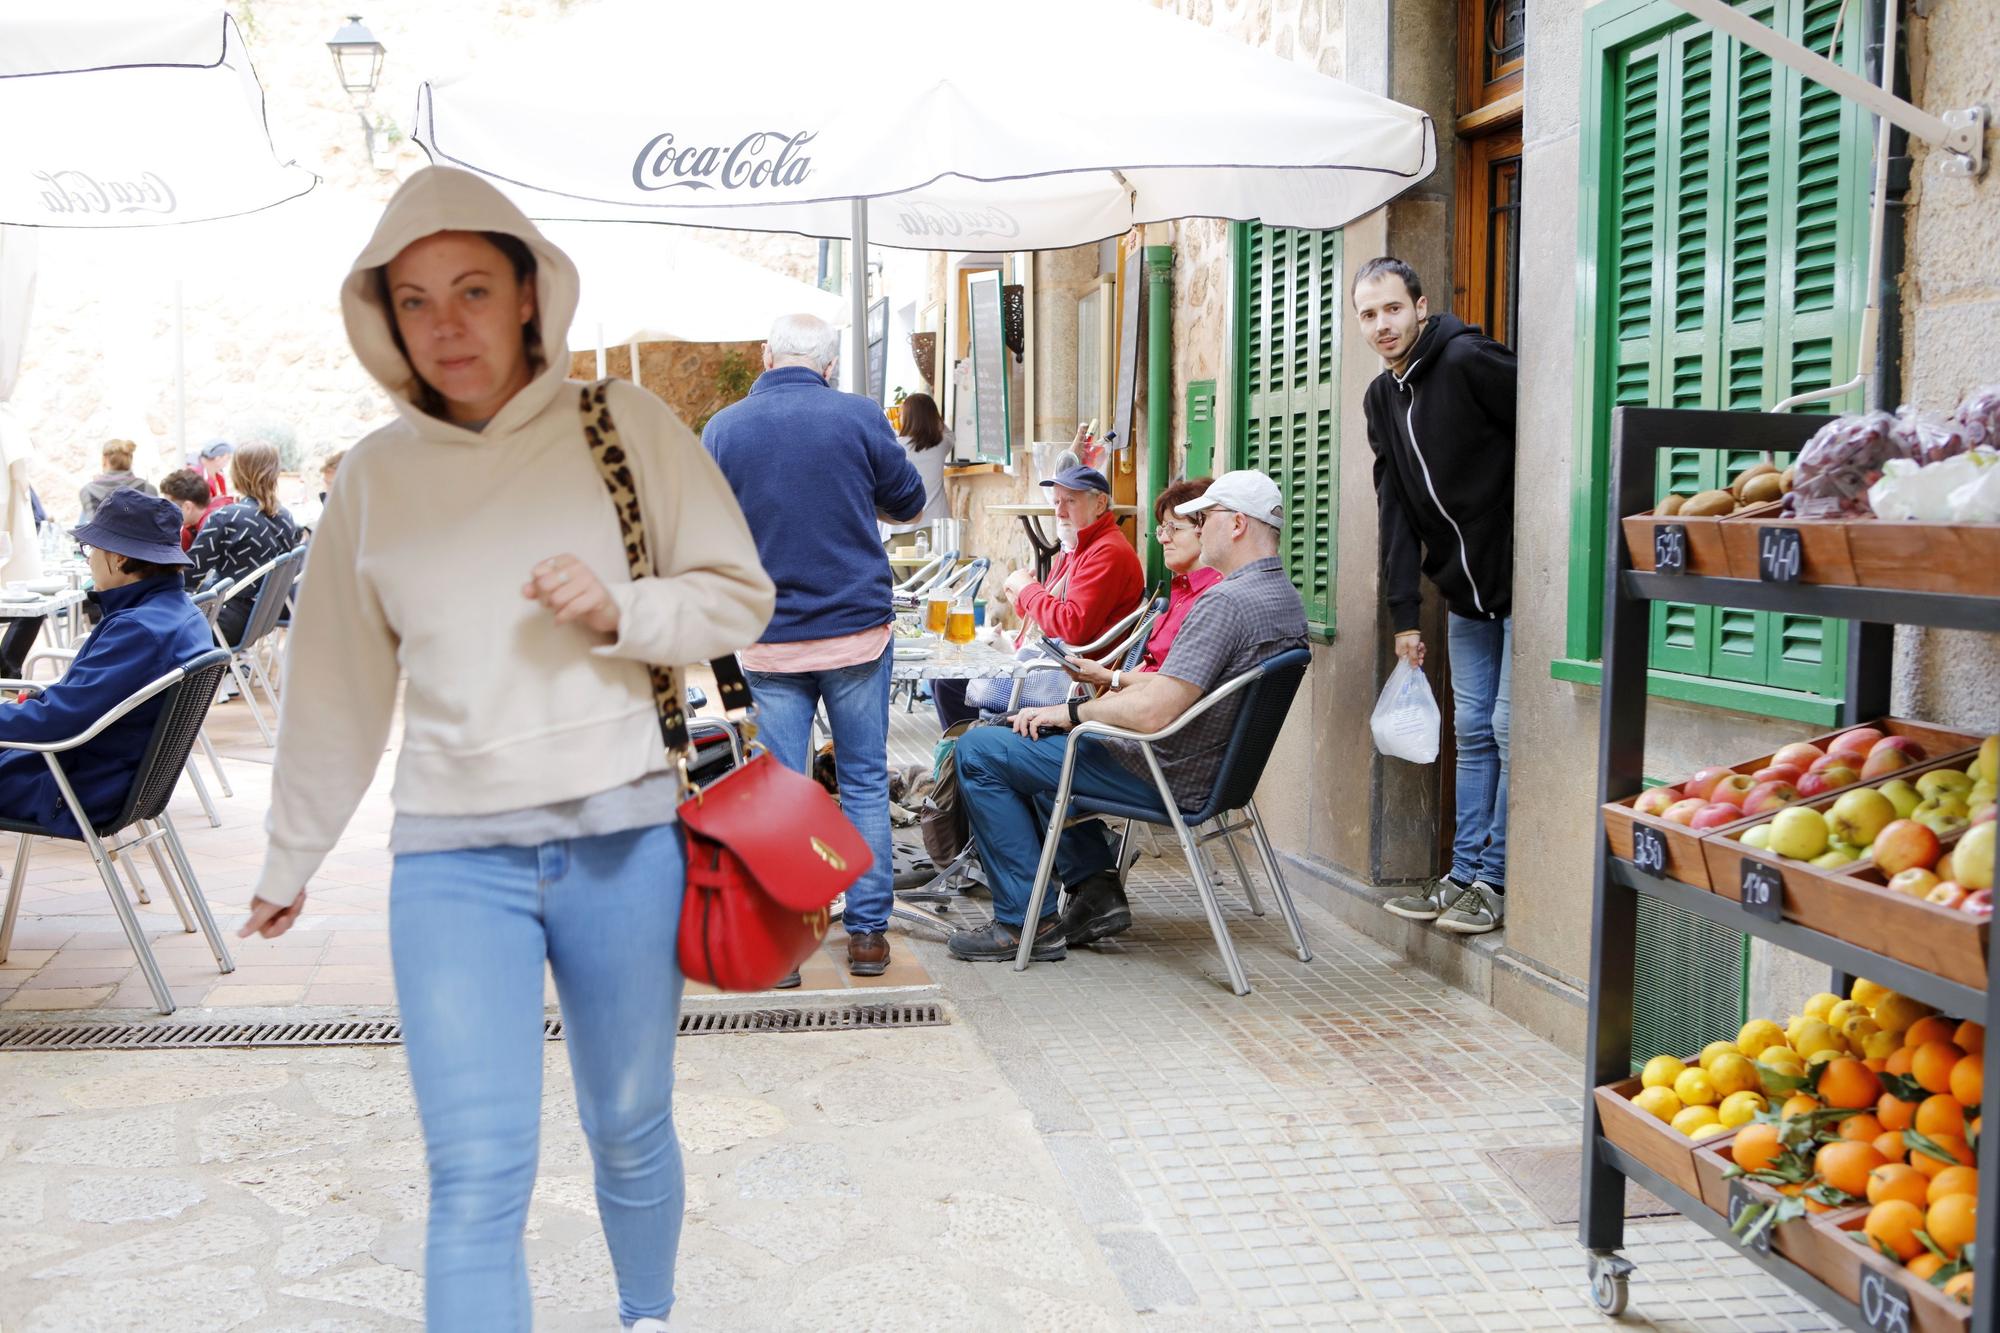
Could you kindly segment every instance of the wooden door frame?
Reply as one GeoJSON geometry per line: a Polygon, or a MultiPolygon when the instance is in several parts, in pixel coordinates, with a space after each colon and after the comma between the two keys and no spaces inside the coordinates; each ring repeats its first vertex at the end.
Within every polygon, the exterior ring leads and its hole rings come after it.
{"type": "Polygon", "coordinates": [[[1476,137],[1458,140],[1453,299],[1454,312],[1466,323],[1480,326],[1491,336],[1498,336],[1486,325],[1485,312],[1491,281],[1484,254],[1487,220],[1492,202],[1489,166],[1494,159],[1522,156],[1522,137],[1519,120],[1499,125],[1476,137]]]}

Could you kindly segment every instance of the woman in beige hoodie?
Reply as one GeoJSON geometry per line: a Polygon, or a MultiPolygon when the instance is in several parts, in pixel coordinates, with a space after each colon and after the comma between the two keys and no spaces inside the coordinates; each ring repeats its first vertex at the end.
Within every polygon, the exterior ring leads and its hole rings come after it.
{"type": "Polygon", "coordinates": [[[400,188],[342,288],[345,320],[358,359],[393,397],[399,416],[349,452],[320,523],[291,638],[265,863],[243,933],[283,934],[306,907],[306,886],[368,787],[389,737],[399,680],[404,684],[404,729],[393,789],[391,944],[406,1050],[426,1139],[431,1191],[425,1284],[431,1330],[528,1330],[532,1311],[521,1235],[535,1176],[542,1064],[544,962],[555,975],[581,1120],[595,1159],[599,1205],[628,1327],[661,1329],[670,1304],[684,1190],[671,1107],[673,1052],[682,982],[674,958],[684,865],[674,815],[678,797],[648,681],[647,664],[681,665],[736,651],[760,637],[775,597],[730,489],[685,426],[654,396],[614,383],[609,406],[635,470],[656,572],[631,580],[616,514],[587,446],[564,338],[579,296],[576,267],[491,185],[466,172],[428,167],[400,188]]]}

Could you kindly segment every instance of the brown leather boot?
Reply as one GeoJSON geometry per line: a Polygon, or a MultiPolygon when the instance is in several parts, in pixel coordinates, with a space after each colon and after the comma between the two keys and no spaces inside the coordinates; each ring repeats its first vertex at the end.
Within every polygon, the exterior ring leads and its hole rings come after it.
{"type": "Polygon", "coordinates": [[[878,931],[849,936],[847,944],[849,970],[853,976],[879,976],[886,970],[890,957],[890,947],[885,933],[878,931]]]}

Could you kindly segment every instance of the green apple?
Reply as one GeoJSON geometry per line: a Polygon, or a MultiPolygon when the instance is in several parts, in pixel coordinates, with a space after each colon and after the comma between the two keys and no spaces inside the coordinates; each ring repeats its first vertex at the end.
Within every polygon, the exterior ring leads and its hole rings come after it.
{"type": "Polygon", "coordinates": [[[1974,780],[1961,770],[1939,769],[1920,774],[1916,780],[1916,788],[1925,798],[1934,798],[1949,794],[1956,795],[1962,800],[1975,784],[1974,780]]]}
{"type": "Polygon", "coordinates": [[[1931,829],[1941,837],[1947,837],[1965,827],[1970,821],[1970,809],[1962,802],[1950,797],[1942,797],[1922,802],[1910,817],[1931,829]]]}
{"type": "Polygon", "coordinates": [[[1851,864],[1861,858],[1844,848],[1832,848],[1817,857],[1811,859],[1810,864],[1820,868],[1831,869],[1851,864]]]}
{"type": "Polygon", "coordinates": [[[1779,812],[1769,824],[1768,849],[1781,856],[1801,860],[1809,860],[1826,852],[1829,844],[1829,834],[1826,819],[1820,812],[1809,807],[1792,807],[1779,812]]]}
{"type": "Polygon", "coordinates": [[[1989,821],[1974,826],[1966,832],[1952,852],[1953,868],[1959,883],[1970,889],[1991,889],[1993,884],[1996,832],[1996,823],[1989,821]]]}
{"type": "Polygon", "coordinates": [[[1755,826],[1743,832],[1740,839],[1745,845],[1759,849],[1768,849],[1773,827],[1769,822],[1755,826]]]}
{"type": "Polygon", "coordinates": [[[2000,795],[2000,788],[1993,780],[1982,778],[1974,784],[1966,798],[1969,805],[1977,805],[1995,801],[2000,795]]]}
{"type": "Polygon", "coordinates": [[[1917,790],[1908,780],[1897,778],[1883,784],[1877,789],[1890,800],[1895,809],[1898,818],[1910,818],[1923,799],[1917,790]]]}
{"type": "Polygon", "coordinates": [[[1887,824],[1897,817],[1895,807],[1888,797],[1871,788],[1861,788],[1844,794],[1836,800],[1827,815],[1829,836],[1859,849],[1867,847],[1887,824]]]}

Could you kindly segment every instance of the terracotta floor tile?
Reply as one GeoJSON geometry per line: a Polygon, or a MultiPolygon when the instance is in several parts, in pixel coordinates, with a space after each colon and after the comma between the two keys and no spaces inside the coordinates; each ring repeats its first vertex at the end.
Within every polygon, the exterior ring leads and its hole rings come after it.
{"type": "Polygon", "coordinates": [[[233,985],[219,984],[209,988],[201,1003],[213,1007],[274,1006],[290,1006],[305,1003],[307,987],[303,985],[233,985]]]}
{"type": "Polygon", "coordinates": [[[0,1010],[19,1011],[37,1010],[44,1011],[82,1009],[96,1006],[112,994],[114,988],[109,985],[87,989],[19,990],[0,1005],[0,1010]]]}
{"type": "Polygon", "coordinates": [[[378,985],[351,984],[310,985],[305,989],[304,1003],[310,1005],[388,1006],[394,1004],[394,992],[392,984],[385,983],[378,985]]]}
{"type": "Polygon", "coordinates": [[[355,984],[388,983],[394,981],[387,959],[375,963],[343,965],[322,963],[315,971],[310,981],[315,985],[328,984],[355,984]]]}
{"type": "Polygon", "coordinates": [[[109,967],[128,968],[134,964],[134,954],[128,946],[122,946],[115,949],[67,949],[60,953],[60,967],[84,969],[109,967]]]}
{"type": "Polygon", "coordinates": [[[234,971],[216,978],[218,984],[234,986],[281,985],[307,985],[313,981],[316,969],[310,965],[291,966],[266,964],[246,965],[240,963],[234,971]]]}
{"type": "Polygon", "coordinates": [[[20,990],[83,989],[117,985],[135,968],[129,961],[125,967],[76,969],[55,964],[43,969],[25,980],[20,986],[20,990]]]}
{"type": "Polygon", "coordinates": [[[56,955],[56,949],[26,949],[16,945],[5,962],[0,964],[0,981],[9,973],[29,973],[41,967],[56,955]]]}
{"type": "Polygon", "coordinates": [[[387,943],[376,946],[346,946],[336,943],[328,948],[318,961],[323,966],[388,966],[391,956],[387,943]]]}

